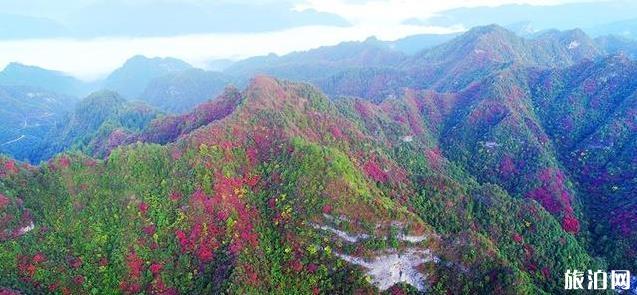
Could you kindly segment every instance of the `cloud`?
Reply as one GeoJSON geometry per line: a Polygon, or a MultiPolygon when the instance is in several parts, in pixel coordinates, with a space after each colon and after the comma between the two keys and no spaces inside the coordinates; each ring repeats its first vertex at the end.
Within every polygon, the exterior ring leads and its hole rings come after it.
{"type": "Polygon", "coordinates": [[[13,61],[62,71],[86,80],[97,79],[111,71],[133,55],[142,54],[151,57],[174,57],[182,59],[196,66],[205,67],[212,59],[238,59],[271,53],[284,54],[294,51],[305,50],[321,46],[332,45],[345,41],[363,40],[370,36],[375,35],[382,39],[391,40],[419,33],[446,33],[459,30],[459,28],[446,28],[398,25],[396,26],[362,26],[344,27],[312,26],[289,29],[275,32],[223,34],[201,34],[171,37],[133,38],[64,39],[49,39],[0,41],[0,67],[13,61]]]}
{"type": "Polygon", "coordinates": [[[310,8],[318,11],[331,13],[339,15],[356,24],[377,23],[382,22],[389,25],[401,23],[409,19],[421,19],[433,16],[435,13],[450,9],[464,7],[495,6],[510,4],[552,5],[564,3],[564,0],[475,0],[471,1],[461,0],[446,0],[444,1],[432,0],[425,1],[421,0],[372,0],[368,1],[350,0],[309,0],[296,6],[297,9],[305,9],[310,8]]]}
{"type": "Polygon", "coordinates": [[[55,1],[43,2],[39,0],[17,2],[13,0],[4,0],[9,2],[0,9],[0,16],[12,16],[0,18],[0,39],[24,39],[36,37],[65,37],[74,38],[119,37],[140,37],[173,36],[189,34],[243,32],[260,32],[280,30],[303,26],[319,25],[332,26],[347,26],[351,24],[338,15],[309,9],[296,11],[292,2],[261,0],[248,3],[242,0],[222,1],[196,0],[136,0],[132,1],[110,0],[89,0],[55,1]],[[58,10],[61,7],[68,8],[63,15],[58,10]],[[56,2],[60,7],[52,8],[51,2],[56,2]],[[52,12],[47,12],[50,7],[52,12]]]}

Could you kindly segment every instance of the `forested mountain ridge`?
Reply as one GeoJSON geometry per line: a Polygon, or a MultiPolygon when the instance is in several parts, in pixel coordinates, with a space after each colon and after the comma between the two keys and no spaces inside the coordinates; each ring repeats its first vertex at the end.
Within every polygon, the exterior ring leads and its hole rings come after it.
{"type": "Polygon", "coordinates": [[[16,160],[28,160],[41,152],[38,148],[47,135],[50,129],[61,122],[75,100],[73,97],[52,93],[40,88],[25,86],[0,86],[0,132],[0,153],[12,155],[16,160]]]}
{"type": "MultiPolygon", "coordinates": [[[[27,293],[187,293],[283,293],[293,289],[302,294],[428,292],[436,294],[548,294],[563,293],[565,269],[633,269],[637,266],[636,213],[637,153],[637,64],[623,53],[609,55],[581,31],[547,32],[526,40],[498,26],[478,27],[452,40],[411,56],[392,51],[373,40],[305,53],[315,57],[301,79],[316,85],[259,75],[245,83],[245,88],[227,87],[217,98],[201,103],[185,114],[161,114],[145,104],[129,102],[113,91],[97,92],[82,100],[57,129],[52,157],[37,167],[5,157],[0,159],[0,268],[0,286],[27,293]]],[[[229,76],[189,69],[170,74],[165,83],[188,91],[205,87],[221,92],[218,84],[229,76]]],[[[294,74],[305,65],[304,52],[288,57],[270,57],[269,67],[282,60],[283,73],[294,74]]],[[[175,93],[174,99],[190,96],[175,93]]]]}
{"type": "Polygon", "coordinates": [[[442,97],[431,92],[421,99],[408,98],[384,101],[380,106],[356,98],[332,101],[310,86],[258,77],[242,92],[230,89],[220,99],[238,102],[233,110],[167,145],[139,144],[116,148],[105,161],[95,161],[78,154],[62,155],[39,167],[22,166],[5,158],[3,163],[4,212],[10,212],[4,239],[8,246],[3,265],[2,285],[23,290],[69,290],[77,293],[94,288],[129,293],[147,290],[181,293],[222,290],[265,292],[295,288],[304,292],[349,292],[391,288],[437,291],[476,292],[491,290],[522,292],[555,292],[561,289],[561,269],[574,265],[602,267],[604,262],[591,258],[578,236],[533,199],[512,197],[503,187],[480,183],[453,161],[447,159],[434,129],[411,117],[422,114],[417,105],[442,97]],[[393,278],[374,274],[374,263],[356,267],[362,261],[397,261],[407,258],[396,271],[404,272],[406,285],[396,286],[393,278]],[[62,245],[55,241],[72,239],[74,243],[62,245]],[[55,200],[39,194],[56,194],[55,200]],[[50,269],[67,269],[61,274],[50,269]],[[363,279],[368,271],[370,282],[363,279]],[[91,215],[92,222],[82,222],[91,215]]]}

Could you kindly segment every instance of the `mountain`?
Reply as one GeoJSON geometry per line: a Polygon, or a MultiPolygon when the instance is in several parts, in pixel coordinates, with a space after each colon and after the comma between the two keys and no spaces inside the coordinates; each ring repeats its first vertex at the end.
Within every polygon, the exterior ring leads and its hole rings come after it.
{"type": "Polygon", "coordinates": [[[42,160],[47,160],[56,154],[71,149],[79,150],[96,157],[104,157],[108,155],[111,149],[122,144],[131,133],[144,129],[159,113],[152,108],[142,103],[134,102],[128,102],[117,93],[109,91],[102,91],[93,93],[79,102],[74,109],[67,113],[62,121],[49,131],[45,138],[47,139],[41,144],[40,153],[31,161],[37,163],[42,160]]]}
{"type": "Polygon", "coordinates": [[[592,27],[586,29],[587,32],[594,36],[611,35],[615,35],[633,39],[637,38],[637,18],[633,18],[619,21],[616,21],[592,27]]]}
{"type": "Polygon", "coordinates": [[[630,58],[634,60],[637,56],[637,41],[630,39],[622,37],[611,35],[606,35],[595,38],[595,42],[601,48],[608,54],[624,54],[630,58]]]}
{"type": "Polygon", "coordinates": [[[145,90],[139,97],[139,99],[165,112],[174,113],[183,113],[191,110],[199,104],[219,95],[232,79],[222,73],[206,71],[199,69],[189,69],[180,72],[176,72],[155,78],[148,83],[145,90]]]}
{"type": "Polygon", "coordinates": [[[0,86],[0,153],[10,155],[15,159],[28,160],[38,153],[38,147],[47,134],[48,130],[63,120],[65,112],[76,102],[76,98],[57,94],[33,87],[23,86],[0,86]]]}
{"type": "Polygon", "coordinates": [[[324,78],[347,69],[355,68],[388,67],[397,65],[405,59],[406,55],[398,51],[390,49],[384,43],[372,38],[362,42],[344,42],[334,46],[327,46],[303,52],[295,52],[282,56],[272,55],[251,58],[236,62],[223,72],[236,77],[250,77],[260,74],[272,75],[283,78],[299,80],[314,80],[324,78]]]}
{"type": "Polygon", "coordinates": [[[421,51],[441,44],[451,40],[460,34],[454,33],[448,34],[422,34],[414,35],[406,37],[393,41],[385,41],[384,43],[391,49],[399,51],[404,53],[410,55],[417,53],[421,51]]]}
{"type": "Polygon", "coordinates": [[[85,294],[89,292],[171,294],[268,293],[333,294],[404,293],[465,294],[563,294],[565,269],[635,269],[637,265],[637,200],[635,196],[637,175],[637,63],[624,54],[607,54],[629,46],[610,37],[592,40],[580,30],[546,30],[525,39],[498,25],[476,27],[442,44],[409,55],[389,48],[385,42],[371,39],[282,56],[261,57],[239,62],[221,74],[189,69],[156,76],[147,92],[158,89],[155,103],[178,102],[184,96],[193,104],[226,77],[231,80],[263,71],[313,84],[259,75],[246,82],[243,90],[227,86],[218,97],[204,102],[181,114],[162,114],[109,91],[95,93],[81,102],[54,130],[47,161],[35,166],[0,156],[0,289],[32,294],[52,292],[85,294]]]}
{"type": "Polygon", "coordinates": [[[404,88],[425,89],[432,89],[443,92],[452,91],[459,91],[486,77],[511,68],[537,67],[541,68],[564,67],[586,60],[598,58],[605,54],[589,37],[580,30],[545,32],[532,39],[523,38],[500,26],[492,25],[474,28],[440,45],[423,50],[416,54],[405,58],[398,64],[389,64],[384,67],[372,65],[360,68],[345,68],[329,76],[317,79],[308,79],[332,96],[355,96],[377,101],[401,95],[404,88]]]}
{"type": "MultiPolygon", "coordinates": [[[[411,20],[412,24],[436,26],[444,26],[461,25],[468,28],[496,23],[502,25],[518,24],[522,22],[526,22],[537,31],[553,29],[564,30],[575,28],[592,28],[621,20],[634,19],[636,16],[634,12],[637,8],[637,4],[633,1],[625,0],[611,0],[609,1],[597,1],[565,3],[550,5],[513,4],[505,5],[467,7],[447,10],[438,13],[433,17],[419,21],[411,20]]],[[[609,31],[602,34],[611,34],[609,31]]],[[[619,34],[617,31],[612,33],[619,34]]]]}
{"type": "Polygon", "coordinates": [[[12,14],[0,13],[0,39],[6,40],[15,39],[51,38],[60,37],[68,33],[68,29],[61,24],[51,19],[18,15],[12,14]]]}
{"type": "Polygon", "coordinates": [[[29,66],[17,63],[9,63],[0,74],[0,85],[9,86],[25,86],[43,89],[50,92],[54,92],[69,96],[84,96],[91,86],[85,83],[63,73],[33,66],[29,66]]]}
{"type": "Polygon", "coordinates": [[[124,65],[111,73],[104,82],[104,88],[117,92],[123,96],[130,99],[134,99],[139,97],[147,86],[149,82],[156,78],[166,75],[190,69],[193,67],[182,60],[171,58],[149,58],[137,55],[126,61],[124,65]]]}
{"type": "Polygon", "coordinates": [[[518,36],[502,27],[495,25],[473,28],[464,34],[444,44],[422,52],[406,63],[409,72],[420,88],[434,88],[440,90],[458,90],[464,88],[472,82],[498,70],[516,66],[533,67],[561,67],[571,65],[584,60],[601,56],[601,52],[596,47],[593,41],[580,30],[567,31],[563,32],[555,31],[548,32],[533,39],[525,39],[518,36]]]}
{"type": "MultiPolygon", "coordinates": [[[[2,210],[7,213],[2,239],[12,247],[4,247],[0,259],[0,285],[32,294],[46,290],[83,293],[93,288],[107,292],[196,293],[218,293],[231,290],[243,293],[283,292],[293,289],[301,293],[356,293],[429,291],[459,293],[551,293],[563,291],[563,268],[576,264],[603,268],[603,262],[592,258],[574,232],[568,231],[534,199],[513,197],[496,184],[482,184],[443,154],[436,135],[419,116],[418,100],[406,97],[377,105],[358,99],[331,100],[309,85],[256,77],[244,91],[229,90],[220,99],[227,101],[239,100],[230,111],[166,144],[134,144],[115,149],[105,161],[96,161],[79,154],[63,154],[39,167],[26,166],[2,158],[2,210]]],[[[453,98],[447,95],[431,94],[432,103],[453,98]]]]}
{"type": "Polygon", "coordinates": [[[637,63],[621,55],[608,57],[595,62],[586,62],[567,69],[557,69],[541,73],[533,77],[534,82],[545,87],[533,87],[531,94],[535,99],[538,109],[542,109],[539,118],[559,155],[564,166],[569,167],[569,173],[582,193],[582,199],[587,209],[592,226],[593,244],[597,254],[608,258],[612,264],[630,268],[634,267],[634,261],[625,257],[633,257],[637,241],[634,237],[635,226],[631,222],[635,217],[637,205],[633,193],[637,188],[637,164],[635,157],[637,153],[637,82],[634,78],[637,73],[637,63]]]}

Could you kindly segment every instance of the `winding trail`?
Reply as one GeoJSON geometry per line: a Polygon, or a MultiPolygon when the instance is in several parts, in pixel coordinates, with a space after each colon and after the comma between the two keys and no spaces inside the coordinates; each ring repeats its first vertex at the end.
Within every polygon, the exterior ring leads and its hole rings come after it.
{"type": "Polygon", "coordinates": [[[11,144],[19,141],[25,138],[26,137],[25,135],[21,135],[21,136],[13,140],[11,140],[2,144],[0,144],[0,146],[3,146],[11,144]]]}

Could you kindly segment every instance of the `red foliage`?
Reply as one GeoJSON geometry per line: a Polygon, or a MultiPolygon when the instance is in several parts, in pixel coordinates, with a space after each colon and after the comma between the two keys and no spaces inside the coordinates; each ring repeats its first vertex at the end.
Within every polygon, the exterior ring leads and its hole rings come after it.
{"type": "Polygon", "coordinates": [[[111,133],[108,138],[107,141],[108,150],[112,150],[114,148],[124,144],[127,142],[129,135],[126,131],[120,128],[119,128],[111,132],[111,133]]]}
{"type": "Polygon", "coordinates": [[[182,230],[177,230],[175,234],[178,241],[181,247],[182,252],[184,253],[189,250],[192,249],[192,245],[186,236],[185,232],[181,231],[182,230]]]}
{"type": "Polygon", "coordinates": [[[260,176],[256,175],[251,176],[246,178],[244,178],[244,182],[249,186],[252,187],[256,186],[256,185],[259,181],[260,180],[260,176]]]}
{"type": "Polygon", "coordinates": [[[322,209],[322,212],[325,214],[331,214],[332,210],[332,206],[329,204],[325,204],[322,209]]]}
{"type": "Polygon", "coordinates": [[[151,236],[156,233],[156,229],[155,225],[150,225],[143,228],[143,231],[146,235],[151,236]]]}
{"type": "Polygon", "coordinates": [[[567,188],[564,183],[565,177],[563,173],[558,169],[549,168],[541,170],[538,174],[538,178],[541,182],[541,186],[529,192],[526,196],[536,200],[548,211],[553,214],[557,215],[562,213],[567,214],[572,214],[573,210],[571,206],[571,198],[567,188]]]}
{"type": "Polygon", "coordinates": [[[534,190],[529,193],[529,197],[536,200],[548,211],[553,214],[556,214],[560,212],[562,208],[560,203],[554,198],[553,191],[545,187],[541,187],[534,190]]]}
{"type": "Polygon", "coordinates": [[[313,263],[309,263],[306,267],[307,271],[310,273],[314,273],[318,270],[318,266],[317,265],[313,263]]]}
{"type": "Polygon", "coordinates": [[[16,164],[13,160],[7,160],[4,164],[4,170],[10,174],[16,174],[20,171],[19,170],[16,164]]]}
{"type": "Polygon", "coordinates": [[[37,253],[36,253],[32,259],[32,262],[35,264],[37,264],[45,262],[47,259],[45,255],[43,253],[39,252],[37,253]]]}
{"type": "Polygon", "coordinates": [[[172,192],[169,197],[171,201],[177,201],[181,200],[183,196],[182,195],[180,192],[172,192]]]}
{"type": "Polygon", "coordinates": [[[368,119],[371,115],[371,110],[369,104],[363,101],[359,100],[357,100],[354,105],[355,109],[364,119],[368,119]]]}
{"type": "Polygon", "coordinates": [[[77,285],[82,285],[84,283],[85,279],[84,277],[80,275],[75,275],[77,276],[73,277],[73,283],[77,285]]]}
{"type": "Polygon", "coordinates": [[[151,287],[150,294],[172,295],[178,295],[179,293],[173,288],[168,288],[165,284],[161,279],[160,277],[157,277],[153,282],[151,287]]]}
{"type": "Polygon", "coordinates": [[[412,131],[415,135],[420,135],[424,134],[424,129],[422,125],[423,120],[422,119],[418,113],[414,114],[410,112],[410,113],[407,114],[407,118],[409,123],[409,126],[412,131]]]}
{"type": "Polygon", "coordinates": [[[213,257],[213,254],[211,249],[204,244],[201,244],[198,248],[196,252],[196,254],[200,261],[206,263],[212,261],[213,257]]]}
{"type": "Polygon", "coordinates": [[[425,155],[428,161],[431,168],[438,170],[442,168],[443,158],[442,152],[439,147],[437,147],[432,149],[428,149],[425,151],[425,155]]]}
{"type": "Polygon", "coordinates": [[[137,283],[130,283],[123,281],[120,284],[120,289],[123,293],[128,294],[136,294],[140,293],[141,289],[141,286],[137,283]]]}
{"type": "Polygon", "coordinates": [[[144,263],[140,257],[133,251],[126,258],[126,262],[129,269],[129,274],[131,277],[136,279],[140,277],[143,270],[143,267],[144,263]]]}
{"type": "Polygon", "coordinates": [[[634,206],[627,208],[623,209],[614,211],[611,218],[611,226],[614,230],[618,232],[624,236],[628,236],[632,234],[633,231],[637,224],[637,208],[634,206]]]}
{"type": "Polygon", "coordinates": [[[300,260],[296,259],[294,259],[290,262],[289,266],[292,271],[296,273],[298,273],[302,271],[303,269],[303,265],[300,260]]]}
{"type": "Polygon", "coordinates": [[[499,171],[505,176],[510,176],[515,173],[517,172],[517,168],[511,156],[507,155],[505,155],[502,159],[499,165],[499,171]]]}
{"type": "Polygon", "coordinates": [[[330,126],[329,130],[333,137],[338,140],[343,138],[344,137],[342,132],[340,128],[334,125],[330,126]]]}
{"type": "Polygon", "coordinates": [[[78,269],[82,266],[83,262],[83,260],[79,257],[70,257],[68,260],[69,266],[73,269],[78,269]]]}
{"type": "Polygon", "coordinates": [[[140,212],[143,214],[146,214],[149,208],[149,205],[144,202],[141,202],[138,207],[140,212]]]}
{"type": "Polygon", "coordinates": [[[258,153],[256,149],[252,147],[251,147],[246,150],[246,155],[250,166],[254,166],[256,165],[258,161],[258,156],[257,158],[258,153]]]}
{"type": "Polygon", "coordinates": [[[567,215],[563,218],[562,225],[563,229],[567,232],[574,234],[578,233],[580,229],[580,225],[578,220],[572,215],[567,215]]]}
{"type": "Polygon", "coordinates": [[[181,150],[177,148],[173,148],[171,151],[171,158],[175,161],[180,159],[182,155],[182,154],[181,150]]]}
{"type": "Polygon", "coordinates": [[[368,176],[369,177],[373,179],[374,181],[382,183],[386,183],[388,180],[388,176],[385,171],[383,171],[375,161],[369,160],[368,160],[363,167],[363,169],[368,176]]]}
{"type": "Polygon", "coordinates": [[[63,155],[58,158],[58,165],[63,168],[68,168],[70,165],[70,160],[67,155],[63,155]]]}
{"type": "Polygon", "coordinates": [[[499,102],[491,101],[487,101],[472,111],[469,118],[469,122],[474,126],[477,126],[481,124],[485,124],[491,126],[495,125],[501,120],[510,112],[506,106],[499,102]]]}
{"type": "Polygon", "coordinates": [[[99,266],[104,266],[104,267],[108,265],[108,259],[103,257],[101,258],[100,259],[98,263],[99,266]]]}
{"type": "Polygon", "coordinates": [[[514,241],[521,244],[523,241],[523,240],[522,236],[517,233],[514,233],[512,238],[513,238],[514,241]]]}
{"type": "Polygon", "coordinates": [[[547,267],[543,267],[541,270],[541,272],[544,278],[546,279],[550,279],[551,273],[549,268],[547,267]]]}
{"type": "Polygon", "coordinates": [[[160,273],[163,268],[163,265],[159,263],[153,263],[152,265],[151,263],[150,269],[151,273],[156,276],[157,275],[160,273]]]}
{"type": "Polygon", "coordinates": [[[406,293],[403,289],[398,286],[394,286],[389,289],[389,293],[392,295],[406,295],[406,293]]]}
{"type": "Polygon", "coordinates": [[[33,276],[38,268],[33,264],[31,259],[27,256],[22,255],[18,255],[17,260],[18,271],[22,276],[33,277],[33,276]]]}
{"type": "Polygon", "coordinates": [[[5,196],[1,193],[0,194],[0,210],[4,209],[10,202],[10,199],[5,196]]]}

